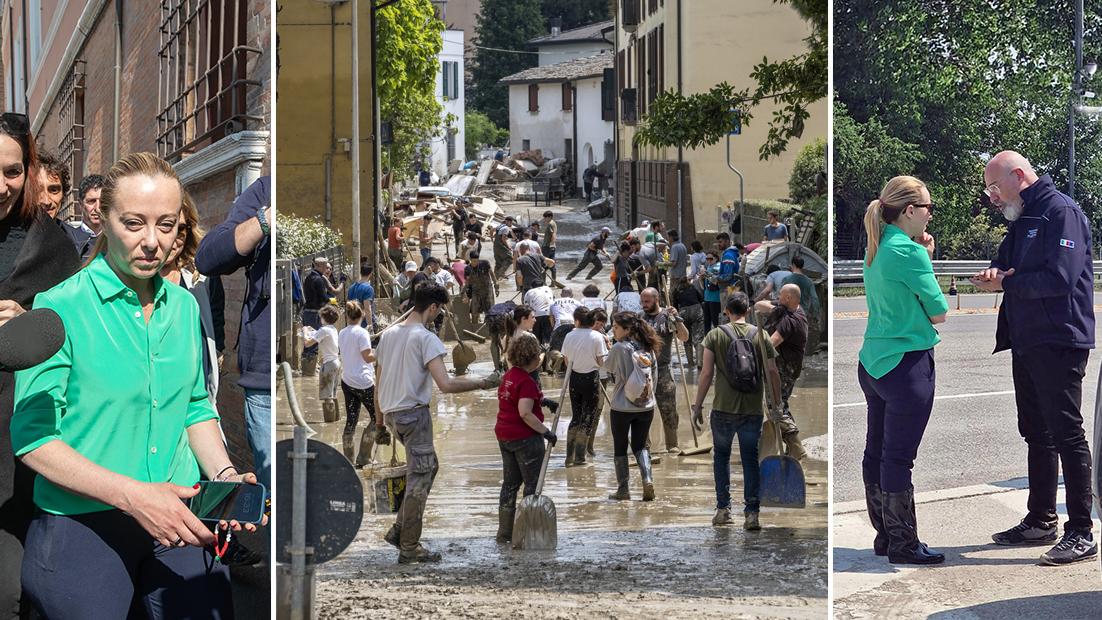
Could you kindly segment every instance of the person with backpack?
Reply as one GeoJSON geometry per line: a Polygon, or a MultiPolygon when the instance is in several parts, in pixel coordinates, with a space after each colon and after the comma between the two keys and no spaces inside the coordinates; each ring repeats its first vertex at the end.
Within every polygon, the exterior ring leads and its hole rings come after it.
{"type": "Polygon", "coordinates": [[[737,435],[743,471],[744,491],[744,528],[749,531],[760,530],[760,473],[758,450],[763,421],[763,397],[766,378],[774,394],[774,402],[780,402],[779,373],[774,360],[778,355],[771,342],[758,328],[745,323],[750,303],[744,292],[736,291],[728,297],[724,311],[729,322],[711,330],[704,339],[702,361],[692,418],[693,425],[699,432],[704,426],[703,403],[715,377],[715,389],[709,421],[713,437],[713,468],[717,502],[712,524],[717,526],[731,524],[730,465],[732,443],[737,435]],[[765,350],[764,360],[760,351],[765,350]]]}
{"type": "Polygon", "coordinates": [[[618,312],[613,317],[613,335],[616,340],[602,366],[615,379],[610,398],[610,416],[614,450],[614,464],[618,490],[608,498],[616,500],[629,500],[629,464],[627,455],[629,446],[636,459],[643,483],[643,501],[652,501],[655,497],[650,456],[646,446],[655,406],[655,379],[656,357],[662,346],[662,340],[646,322],[633,312],[618,312]]]}

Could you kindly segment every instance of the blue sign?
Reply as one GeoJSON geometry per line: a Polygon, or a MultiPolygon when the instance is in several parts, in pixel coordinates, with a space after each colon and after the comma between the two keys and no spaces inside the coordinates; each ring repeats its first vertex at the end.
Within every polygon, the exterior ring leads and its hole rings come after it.
{"type": "Polygon", "coordinates": [[[741,115],[738,110],[734,109],[730,110],[731,116],[731,124],[729,132],[729,135],[741,135],[741,115]]]}

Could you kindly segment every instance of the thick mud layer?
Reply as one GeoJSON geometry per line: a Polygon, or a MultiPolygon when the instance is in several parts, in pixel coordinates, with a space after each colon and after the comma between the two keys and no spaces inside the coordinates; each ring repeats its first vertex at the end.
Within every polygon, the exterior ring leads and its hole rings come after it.
{"type": "MultiPolygon", "coordinates": [[[[321,618],[405,618],[416,617],[483,618],[517,617],[534,618],[648,617],[825,618],[827,614],[827,471],[826,358],[822,354],[808,359],[791,404],[810,456],[804,463],[808,484],[808,508],[801,510],[765,508],[761,514],[762,531],[748,532],[742,528],[742,478],[736,441],[732,457],[733,526],[712,527],[715,499],[711,453],[677,457],[656,452],[662,459],[653,467],[657,500],[643,503],[637,469],[632,468],[631,502],[606,499],[616,485],[606,416],[597,430],[596,455],[585,467],[563,467],[565,438],[554,450],[544,490],[557,508],[558,548],[551,552],[519,551],[494,543],[502,463],[493,431],[496,411],[496,392],[437,395],[433,402],[435,440],[441,467],[428,502],[423,543],[444,555],[439,565],[398,566],[396,550],[381,539],[394,516],[367,514],[357,538],[341,556],[318,568],[317,608],[321,618]]],[[[325,441],[339,448],[344,421],[323,424],[315,378],[296,378],[296,386],[307,419],[325,441]]],[[[590,223],[584,212],[560,217],[560,256],[574,252],[602,222],[590,223]]],[[[684,450],[694,446],[688,412],[679,388],[679,443],[684,450]]],[[[478,377],[491,372],[487,345],[475,345],[478,359],[469,372],[478,377]]],[[[281,439],[290,436],[290,415],[281,402],[277,430],[281,439]]],[[[544,392],[557,399],[562,378],[543,375],[544,392]]],[[[556,429],[564,439],[570,413],[566,410],[556,429]]],[[[381,448],[375,458],[384,463],[390,458],[389,448],[381,448]]],[[[691,371],[686,377],[692,396],[697,376],[691,371]]],[[[711,444],[707,431],[698,441],[703,447],[711,444]]],[[[360,471],[367,488],[371,468],[360,471]]],[[[607,267],[599,278],[607,290],[607,267]]]]}

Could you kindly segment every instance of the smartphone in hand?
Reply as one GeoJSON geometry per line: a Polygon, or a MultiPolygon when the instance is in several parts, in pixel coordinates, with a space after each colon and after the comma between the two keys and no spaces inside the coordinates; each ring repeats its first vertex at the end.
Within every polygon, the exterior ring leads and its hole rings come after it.
{"type": "Polygon", "coordinates": [[[230,521],[235,520],[242,524],[250,523],[257,524],[261,523],[264,514],[266,491],[264,485],[235,482],[201,480],[198,494],[188,500],[189,510],[202,521],[209,522],[230,521]]]}

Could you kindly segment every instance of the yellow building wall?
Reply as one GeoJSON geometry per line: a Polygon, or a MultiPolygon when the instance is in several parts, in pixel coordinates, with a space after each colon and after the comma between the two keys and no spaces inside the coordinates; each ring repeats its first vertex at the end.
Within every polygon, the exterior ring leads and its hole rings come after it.
{"type": "MultiPolygon", "coordinates": [[[[325,161],[328,155],[332,160],[331,201],[331,227],[341,233],[350,254],[352,247],[352,154],[344,148],[352,139],[352,81],[351,2],[332,8],[317,2],[289,2],[282,4],[277,16],[278,48],[280,66],[277,81],[277,149],[276,186],[278,212],[325,220],[325,161]]],[[[364,0],[359,3],[360,136],[361,140],[360,201],[362,254],[370,256],[375,208],[372,101],[374,94],[372,81],[370,1],[364,0]]]]}

